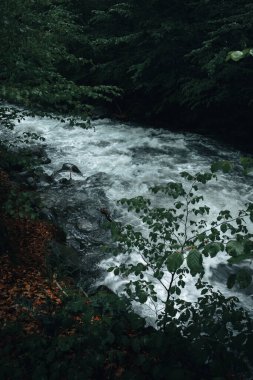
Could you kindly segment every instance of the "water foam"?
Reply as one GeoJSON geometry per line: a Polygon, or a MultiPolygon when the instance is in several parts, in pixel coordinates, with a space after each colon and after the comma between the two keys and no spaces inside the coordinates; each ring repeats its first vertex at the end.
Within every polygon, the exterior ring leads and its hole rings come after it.
{"type": "MultiPolygon", "coordinates": [[[[52,162],[44,167],[49,174],[61,168],[63,163],[68,162],[77,165],[85,177],[89,177],[99,172],[105,173],[111,181],[101,184],[110,202],[111,208],[119,211],[122,221],[131,221],[128,214],[116,205],[116,201],[122,197],[131,198],[139,195],[150,196],[149,187],[155,184],[165,183],[172,181],[182,180],[180,176],[181,171],[195,172],[208,170],[212,161],[219,159],[239,160],[240,152],[234,151],[207,138],[194,134],[176,133],[159,129],[145,128],[128,124],[123,124],[106,119],[92,122],[92,129],[87,130],[77,127],[72,128],[63,123],[58,123],[51,119],[29,118],[16,125],[14,133],[18,135],[26,131],[37,133],[46,139],[46,151],[52,162]]],[[[253,201],[252,186],[252,181],[233,173],[233,175],[220,175],[219,182],[210,184],[204,189],[205,202],[210,208],[209,222],[222,209],[230,209],[234,215],[242,208],[247,201],[253,201]]],[[[125,281],[109,273],[104,277],[103,282],[117,292],[121,292],[125,281]]],[[[207,277],[211,278],[211,268],[217,267],[219,263],[227,259],[226,254],[220,254],[214,259],[205,259],[207,277]]],[[[183,297],[191,301],[195,300],[198,294],[190,277],[187,286],[183,291],[183,297]]],[[[100,263],[105,269],[122,258],[109,258],[100,263]]],[[[223,283],[214,283],[215,287],[228,295],[232,294],[223,283]]],[[[240,295],[240,297],[248,308],[252,307],[252,298],[240,295]]],[[[158,290],[163,299],[163,291],[157,283],[158,290]]],[[[139,260],[137,252],[134,256],[134,260],[139,260]]],[[[168,201],[163,200],[164,207],[168,205],[168,201]]],[[[74,176],[74,180],[79,178],[74,176]]]]}

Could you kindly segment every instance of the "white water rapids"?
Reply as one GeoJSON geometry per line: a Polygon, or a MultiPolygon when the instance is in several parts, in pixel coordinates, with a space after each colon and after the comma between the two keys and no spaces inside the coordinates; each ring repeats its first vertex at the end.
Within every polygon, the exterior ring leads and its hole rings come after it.
{"type": "MultiPolygon", "coordinates": [[[[149,187],[156,184],[162,184],[171,181],[184,181],[178,174],[183,171],[194,173],[208,170],[212,161],[220,159],[227,159],[239,162],[240,153],[232,150],[212,140],[195,134],[185,133],[176,133],[160,129],[144,128],[134,125],[122,124],[105,119],[92,122],[92,129],[86,130],[77,127],[71,128],[67,125],[48,119],[28,118],[16,126],[14,133],[19,135],[25,131],[35,132],[45,138],[46,152],[51,160],[50,164],[44,166],[45,171],[50,174],[61,168],[63,163],[70,163],[75,164],[86,178],[101,172],[105,173],[107,179],[100,185],[106,193],[111,210],[117,210],[121,220],[129,222],[129,217],[126,210],[115,204],[122,197],[129,198],[140,195],[150,197],[149,187]]],[[[251,178],[243,178],[239,173],[225,174],[219,174],[219,181],[208,184],[204,190],[205,204],[209,206],[211,210],[208,220],[209,222],[215,217],[221,209],[230,209],[234,215],[248,201],[253,201],[252,182],[251,178]]],[[[226,253],[220,253],[214,258],[205,259],[206,279],[210,280],[216,289],[227,295],[237,295],[248,310],[252,310],[253,298],[253,289],[247,294],[230,291],[226,288],[225,282],[218,281],[213,275],[218,264],[226,261],[227,257],[226,253]]],[[[122,292],[124,281],[110,273],[105,273],[102,282],[117,292],[122,292]]],[[[187,285],[183,290],[182,297],[190,301],[196,300],[198,292],[194,286],[195,281],[189,278],[187,285]]],[[[121,259],[120,257],[108,257],[100,265],[105,268],[121,259]]],[[[73,197],[77,197],[77,192],[83,190],[81,185],[73,191],[73,197]]],[[[73,174],[73,181],[80,180],[80,176],[73,174]]],[[[158,291],[163,298],[162,290],[157,284],[158,291]]],[[[168,206],[168,200],[164,200],[164,207],[168,206]]],[[[138,260],[138,254],[136,253],[133,260],[138,260]]],[[[145,312],[149,315],[149,304],[145,312]]],[[[252,267],[252,263],[247,264],[252,267]]]]}

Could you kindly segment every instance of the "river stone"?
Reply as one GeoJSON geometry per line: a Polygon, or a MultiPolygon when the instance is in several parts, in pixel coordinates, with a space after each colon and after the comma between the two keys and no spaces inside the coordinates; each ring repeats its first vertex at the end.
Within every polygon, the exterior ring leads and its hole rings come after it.
{"type": "Polygon", "coordinates": [[[41,219],[49,221],[56,225],[57,224],[56,217],[53,211],[45,207],[41,209],[39,214],[40,218],[43,218],[41,219]]]}
{"type": "Polygon", "coordinates": [[[55,181],[53,179],[52,177],[53,176],[51,176],[46,173],[42,173],[41,175],[40,173],[38,180],[41,186],[42,185],[49,184],[55,181]]]}
{"type": "Polygon", "coordinates": [[[51,161],[46,152],[45,151],[45,145],[37,145],[33,146],[30,146],[26,151],[26,148],[23,152],[27,154],[29,155],[27,156],[32,156],[41,164],[46,164],[51,163],[51,161]]]}
{"type": "Polygon", "coordinates": [[[95,289],[94,294],[102,292],[107,294],[116,295],[116,293],[111,289],[105,285],[100,285],[95,289]]]}
{"type": "Polygon", "coordinates": [[[49,164],[51,163],[51,159],[49,157],[45,156],[46,157],[42,157],[40,160],[40,163],[44,165],[49,164]]]}
{"type": "Polygon", "coordinates": [[[111,186],[112,184],[112,180],[108,174],[104,172],[98,172],[91,176],[86,178],[85,183],[87,185],[91,187],[96,187],[111,186]]]}
{"type": "Polygon", "coordinates": [[[32,177],[28,177],[26,181],[28,185],[29,184],[30,186],[34,186],[36,183],[35,179],[32,177]]]}
{"type": "Polygon", "coordinates": [[[72,171],[74,173],[81,174],[81,172],[77,166],[73,164],[69,163],[65,163],[61,166],[63,167],[59,170],[62,171],[72,171]]]}
{"type": "Polygon", "coordinates": [[[87,220],[80,220],[77,225],[77,227],[81,230],[89,232],[93,230],[94,228],[92,223],[87,220]]]}
{"type": "Polygon", "coordinates": [[[72,182],[71,179],[63,178],[62,177],[59,181],[59,183],[65,186],[67,186],[71,185],[72,182]]]}
{"type": "Polygon", "coordinates": [[[36,189],[36,181],[35,176],[33,171],[24,171],[17,173],[13,173],[12,177],[14,178],[15,182],[22,185],[29,186],[29,188],[34,189],[36,189]]]}
{"type": "MultiPolygon", "coordinates": [[[[55,218],[55,224],[63,230],[66,234],[66,240],[75,252],[78,252],[81,262],[79,266],[79,272],[75,272],[76,277],[85,290],[89,289],[101,275],[101,269],[97,264],[106,257],[102,247],[110,241],[110,231],[104,228],[104,218],[99,210],[103,207],[111,210],[111,208],[104,189],[99,187],[85,186],[83,181],[72,181],[71,186],[54,186],[48,187],[39,191],[42,201],[46,208],[45,213],[47,216],[47,210],[53,210],[53,214],[55,218]]],[[[55,256],[60,250],[58,246],[54,246],[54,258],[60,257],[60,264],[65,255],[55,256]]],[[[68,264],[69,272],[73,271],[68,264]]],[[[54,260],[55,266],[57,266],[57,260],[54,260]]],[[[60,265],[64,267],[65,262],[60,265]]]]}

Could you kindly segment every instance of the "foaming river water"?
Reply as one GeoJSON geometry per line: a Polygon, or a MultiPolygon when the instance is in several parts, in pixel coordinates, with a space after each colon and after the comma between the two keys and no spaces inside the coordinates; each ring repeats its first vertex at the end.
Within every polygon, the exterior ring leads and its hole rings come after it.
{"type": "MultiPolygon", "coordinates": [[[[166,183],[170,181],[181,181],[180,172],[187,171],[192,173],[208,170],[212,162],[218,159],[239,162],[240,152],[231,149],[212,140],[196,134],[184,133],[176,133],[161,129],[143,128],[139,126],[115,122],[105,119],[92,122],[92,129],[86,130],[61,123],[48,119],[28,118],[16,126],[14,134],[20,134],[26,131],[35,132],[46,139],[43,143],[51,163],[44,166],[44,170],[50,175],[60,169],[64,163],[70,163],[76,165],[80,170],[82,175],[72,173],[72,186],[67,194],[67,199],[71,198],[71,204],[75,212],[75,222],[69,216],[69,234],[68,238],[70,242],[74,234],[72,226],[76,221],[80,224],[84,218],[82,212],[86,211],[86,231],[79,228],[79,241],[87,242],[87,230],[96,230],[100,235],[100,226],[93,219],[94,215],[89,214],[87,201],[82,201],[84,193],[89,191],[89,196],[97,201],[97,209],[106,205],[109,209],[114,219],[126,222],[139,223],[126,210],[117,205],[117,200],[141,195],[150,197],[149,188],[154,185],[166,183]]],[[[234,215],[248,201],[253,201],[252,182],[252,177],[243,178],[239,172],[231,174],[221,174],[219,181],[208,184],[204,190],[205,202],[211,209],[208,221],[215,217],[221,209],[230,209],[234,215]]],[[[205,259],[206,277],[216,288],[227,295],[236,294],[248,310],[252,310],[253,298],[253,286],[247,290],[247,294],[236,291],[232,292],[227,290],[224,278],[230,270],[219,265],[227,261],[226,253],[219,253],[215,259],[205,259]]],[[[105,284],[117,292],[121,292],[125,281],[103,270],[98,282],[105,284]]],[[[195,300],[198,293],[194,286],[194,282],[190,277],[182,295],[187,300],[195,300]]],[[[105,268],[122,259],[106,256],[100,258],[100,267],[105,268]]],[[[84,251],[88,255],[96,252],[96,246],[90,238],[90,252],[84,251]]],[[[59,186],[57,202],[61,202],[61,191],[59,186]]],[[[44,197],[51,192],[47,186],[44,191],[44,197]]],[[[70,173],[60,173],[59,178],[63,176],[67,177],[70,173]]],[[[163,200],[163,206],[168,206],[168,199],[163,200]]],[[[253,270],[252,263],[248,262],[247,266],[253,270]]],[[[62,200],[63,208],[67,193],[62,200]]],[[[145,313],[149,315],[149,304],[145,313]]],[[[158,285],[158,292],[163,293],[158,285]]],[[[138,260],[138,253],[134,258],[138,260]]]]}

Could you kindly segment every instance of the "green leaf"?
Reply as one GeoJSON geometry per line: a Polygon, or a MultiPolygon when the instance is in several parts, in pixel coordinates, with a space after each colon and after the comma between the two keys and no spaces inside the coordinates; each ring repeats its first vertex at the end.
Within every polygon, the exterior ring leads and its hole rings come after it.
{"type": "Polygon", "coordinates": [[[201,254],[198,250],[194,249],[190,251],[187,257],[187,264],[189,268],[192,275],[194,276],[198,273],[200,273],[203,271],[203,267],[202,265],[203,259],[201,254]]]}
{"type": "Polygon", "coordinates": [[[176,199],[181,196],[183,196],[186,194],[184,189],[181,183],[170,182],[165,185],[159,186],[158,186],[151,188],[151,191],[155,193],[162,192],[167,195],[170,196],[171,196],[175,199],[176,199]]]}
{"type": "Polygon", "coordinates": [[[226,248],[226,250],[229,255],[234,257],[239,256],[244,254],[244,243],[243,241],[231,240],[227,243],[226,248]]]}
{"type": "Polygon", "coordinates": [[[168,258],[166,262],[167,268],[171,273],[176,272],[177,269],[179,269],[183,262],[183,258],[182,254],[175,252],[176,253],[172,253],[168,258]]]}
{"type": "Polygon", "coordinates": [[[179,296],[181,293],[181,289],[178,287],[176,287],[176,294],[179,296]]]}
{"type": "Polygon", "coordinates": [[[244,240],[244,250],[245,254],[249,254],[253,255],[253,241],[248,239],[246,240],[244,240]]]}
{"type": "Polygon", "coordinates": [[[118,239],[120,234],[120,229],[118,224],[114,222],[110,223],[110,225],[111,234],[113,241],[119,240],[118,239]]]}
{"type": "Polygon", "coordinates": [[[223,223],[220,227],[220,228],[223,233],[227,233],[226,232],[228,228],[226,223],[223,223]]]}
{"type": "Polygon", "coordinates": [[[226,160],[221,160],[223,161],[217,161],[211,164],[211,170],[213,173],[218,171],[220,170],[224,172],[225,173],[229,173],[232,169],[233,166],[231,162],[226,160]]]}
{"type": "Polygon", "coordinates": [[[141,293],[137,294],[138,296],[139,302],[142,304],[146,302],[148,298],[147,294],[143,292],[139,292],[141,293]]]}
{"type": "Polygon", "coordinates": [[[249,157],[241,157],[240,160],[241,165],[243,166],[244,172],[245,175],[250,174],[248,173],[252,172],[253,168],[253,158],[249,157]]]}
{"type": "Polygon", "coordinates": [[[244,58],[244,53],[242,51],[236,50],[238,51],[230,51],[227,56],[227,60],[231,59],[232,60],[236,62],[242,60],[240,59],[244,58]]]}
{"type": "Polygon", "coordinates": [[[205,246],[203,250],[203,254],[207,257],[208,255],[212,257],[215,257],[219,251],[223,250],[223,245],[221,243],[215,242],[211,242],[205,246]]]}
{"type": "Polygon", "coordinates": [[[228,261],[228,263],[233,264],[237,264],[243,261],[244,260],[249,259],[253,259],[253,254],[244,254],[239,256],[233,257],[231,257],[228,261]]]}

